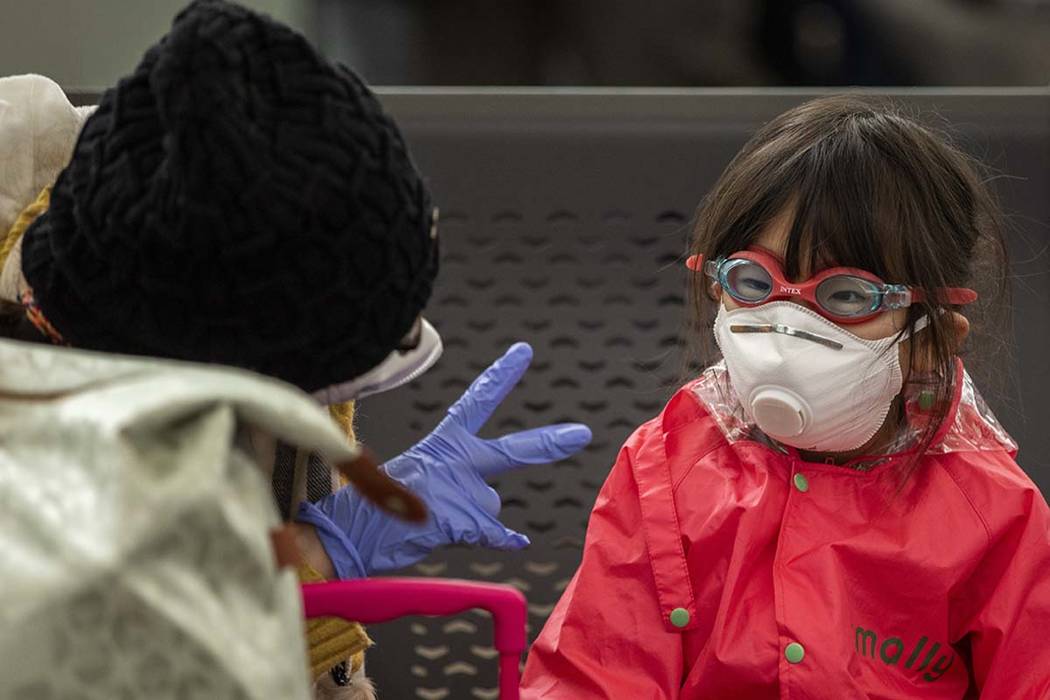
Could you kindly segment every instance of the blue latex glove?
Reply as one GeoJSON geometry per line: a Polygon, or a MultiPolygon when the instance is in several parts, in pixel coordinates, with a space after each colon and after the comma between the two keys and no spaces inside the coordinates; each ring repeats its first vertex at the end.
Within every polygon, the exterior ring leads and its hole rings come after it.
{"type": "Polygon", "coordinates": [[[583,424],[552,425],[487,440],[476,437],[480,429],[521,378],[533,358],[532,348],[524,343],[517,343],[477,378],[433,432],[409,450],[382,466],[384,471],[420,496],[429,508],[429,518],[423,525],[406,523],[386,515],[348,486],[314,504],[303,503],[296,519],[313,525],[340,578],[362,577],[377,572],[401,568],[421,560],[435,548],[456,543],[478,545],[498,549],[519,549],[529,545],[528,537],[505,527],[497,517],[501,507],[500,496],[484,480],[523,465],[550,463],[568,457],[591,442],[591,430],[583,424]]]}

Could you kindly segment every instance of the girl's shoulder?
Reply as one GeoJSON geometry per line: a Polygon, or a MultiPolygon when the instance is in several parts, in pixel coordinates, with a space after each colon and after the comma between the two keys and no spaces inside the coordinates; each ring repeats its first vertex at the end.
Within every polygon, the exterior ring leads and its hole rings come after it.
{"type": "Polygon", "coordinates": [[[661,464],[660,471],[668,470],[672,483],[677,483],[679,477],[712,451],[745,436],[747,427],[742,415],[734,415],[732,405],[736,402],[723,367],[717,366],[705,370],[702,375],[677,389],[657,416],[640,426],[626,442],[625,447],[635,466],[635,477],[639,479],[641,465],[661,464]]]}
{"type": "Polygon", "coordinates": [[[1046,501],[1039,488],[1016,461],[1018,446],[999,422],[969,376],[960,366],[960,374],[955,404],[939,439],[927,450],[925,457],[948,474],[986,528],[991,532],[1015,517],[1032,510],[1047,511],[1046,501]]]}
{"type": "Polygon", "coordinates": [[[743,426],[742,416],[736,417],[732,415],[732,406],[737,403],[722,365],[706,368],[699,377],[689,381],[674,391],[658,415],[640,426],[633,435],[632,439],[652,440],[684,429],[704,431],[712,427],[725,438],[726,433],[721,430],[723,425],[743,426]]]}
{"type": "Polygon", "coordinates": [[[699,377],[689,382],[679,389],[668,404],[663,420],[664,432],[685,428],[706,435],[705,443],[712,447],[744,441],[761,443],[776,452],[784,453],[782,449],[769,439],[748,420],[733,388],[724,362],[719,362],[706,368],[699,377]]]}
{"type": "Polygon", "coordinates": [[[933,453],[927,457],[948,475],[993,540],[996,532],[1016,518],[1029,515],[1035,512],[1046,513],[1048,509],[1046,501],[1039,488],[1015,460],[1013,455],[1002,449],[988,450],[958,451],[939,455],[933,453]]]}

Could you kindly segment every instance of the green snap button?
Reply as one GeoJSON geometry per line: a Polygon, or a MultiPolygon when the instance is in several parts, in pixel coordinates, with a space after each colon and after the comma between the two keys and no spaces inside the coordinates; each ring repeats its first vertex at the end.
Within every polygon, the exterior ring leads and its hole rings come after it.
{"type": "Polygon", "coordinates": [[[803,660],[805,652],[803,646],[796,642],[788,644],[785,650],[785,656],[788,661],[793,664],[798,664],[803,660]]]}
{"type": "Polygon", "coordinates": [[[809,490],[809,486],[808,479],[801,473],[796,473],[793,478],[794,484],[797,490],[804,493],[809,490]]]}
{"type": "Polygon", "coordinates": [[[670,621],[675,627],[682,628],[689,624],[690,616],[688,610],[681,608],[675,608],[670,615],[670,621]]]}

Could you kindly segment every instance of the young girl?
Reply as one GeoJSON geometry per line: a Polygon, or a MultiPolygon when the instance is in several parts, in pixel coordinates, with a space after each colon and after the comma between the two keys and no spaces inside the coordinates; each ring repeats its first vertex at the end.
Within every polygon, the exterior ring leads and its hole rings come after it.
{"type": "Polygon", "coordinates": [[[1016,446],[988,410],[956,356],[969,329],[965,314],[975,269],[990,263],[1002,279],[1005,259],[995,204],[968,159],[944,140],[888,108],[855,97],[830,97],[790,110],[760,130],[728,167],[700,210],[691,266],[697,306],[716,315],[712,330],[724,359],[677,392],[660,416],[640,427],[625,445],[592,511],[582,563],[530,653],[523,681],[523,698],[705,699],[710,698],[1049,698],[1050,687],[1050,513],[1044,498],[1014,461],[1016,446]]]}

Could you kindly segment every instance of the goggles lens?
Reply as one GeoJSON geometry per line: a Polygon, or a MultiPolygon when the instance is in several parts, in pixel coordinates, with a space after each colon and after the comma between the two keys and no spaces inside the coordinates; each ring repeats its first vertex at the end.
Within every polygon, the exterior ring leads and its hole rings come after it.
{"type": "Polygon", "coordinates": [[[846,318],[869,315],[877,311],[881,306],[882,295],[878,287],[871,281],[849,275],[834,275],[821,282],[815,290],[817,303],[823,310],[832,315],[846,318]]]}
{"type": "Polygon", "coordinates": [[[746,303],[757,303],[763,301],[771,294],[773,287],[773,281],[771,275],[760,265],[752,261],[738,258],[725,261],[722,268],[720,281],[723,287],[733,298],[746,303]]]}

